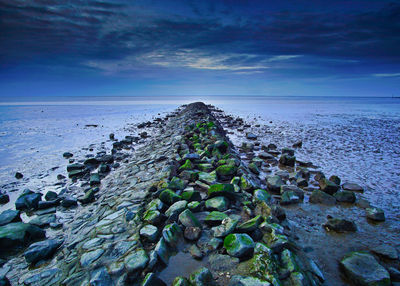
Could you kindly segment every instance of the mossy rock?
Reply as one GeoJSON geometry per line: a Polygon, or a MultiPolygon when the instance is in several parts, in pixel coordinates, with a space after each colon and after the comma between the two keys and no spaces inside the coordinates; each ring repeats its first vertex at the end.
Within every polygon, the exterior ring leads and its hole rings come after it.
{"type": "Polygon", "coordinates": [[[216,168],[216,172],[218,176],[223,178],[227,177],[231,177],[235,175],[237,171],[237,167],[234,165],[222,165],[216,168]]]}
{"type": "Polygon", "coordinates": [[[209,173],[205,172],[199,172],[198,174],[198,178],[199,180],[208,184],[212,184],[216,182],[217,180],[217,176],[216,171],[213,171],[209,173]]]}
{"type": "Polygon", "coordinates": [[[274,176],[267,177],[266,182],[268,190],[275,193],[280,193],[281,186],[285,184],[284,183],[281,177],[276,175],[274,176]]]}
{"type": "Polygon", "coordinates": [[[155,210],[149,210],[144,213],[143,218],[144,221],[149,224],[157,225],[161,222],[162,218],[161,214],[159,211],[155,210]]]}
{"type": "Polygon", "coordinates": [[[181,238],[182,238],[182,231],[180,227],[179,227],[177,223],[173,223],[165,226],[162,232],[162,235],[164,239],[167,243],[169,245],[172,247],[176,247],[176,246],[181,238]]]}
{"type": "Polygon", "coordinates": [[[205,206],[207,210],[210,210],[223,211],[227,210],[229,206],[229,201],[226,197],[220,196],[209,199],[205,202],[205,206]]]}
{"type": "Polygon", "coordinates": [[[253,231],[257,229],[261,223],[262,223],[263,219],[261,215],[259,215],[241,224],[237,227],[237,230],[241,232],[245,232],[248,233],[253,231]]]}
{"type": "Polygon", "coordinates": [[[232,184],[214,184],[209,187],[208,193],[208,197],[211,198],[218,196],[224,196],[228,198],[234,198],[234,192],[235,194],[234,188],[232,184]]]}
{"type": "Polygon", "coordinates": [[[214,170],[214,168],[212,164],[206,163],[201,163],[203,164],[198,164],[198,169],[204,172],[210,172],[214,170]]]}
{"type": "Polygon", "coordinates": [[[224,238],[224,247],[227,251],[229,255],[235,257],[239,258],[251,256],[253,253],[255,244],[254,243],[254,242],[250,236],[246,234],[230,234],[224,238]]]}
{"type": "Polygon", "coordinates": [[[185,277],[179,276],[175,278],[172,284],[172,286],[191,286],[189,282],[185,277]]]}
{"type": "Polygon", "coordinates": [[[180,175],[181,178],[188,181],[193,182],[197,180],[198,180],[199,175],[199,172],[195,171],[187,170],[185,170],[181,172],[180,175]]]}
{"type": "Polygon", "coordinates": [[[200,192],[196,191],[184,191],[181,195],[182,199],[183,199],[189,202],[196,201],[201,201],[201,197],[200,192]]]}
{"type": "Polygon", "coordinates": [[[193,169],[193,165],[191,161],[188,158],[185,163],[181,166],[180,166],[179,170],[191,170],[193,169]]]}
{"type": "Polygon", "coordinates": [[[245,191],[249,192],[254,189],[256,188],[254,183],[248,176],[244,175],[242,175],[240,181],[240,188],[245,191]]]}
{"type": "Polygon", "coordinates": [[[322,191],[330,195],[332,195],[338,191],[339,189],[339,185],[335,184],[334,182],[330,181],[325,178],[324,178],[319,181],[319,185],[321,190],[322,191]]]}
{"type": "Polygon", "coordinates": [[[201,224],[191,211],[189,209],[185,209],[179,216],[179,222],[186,227],[200,227],[201,229],[201,224]]]}
{"type": "Polygon", "coordinates": [[[189,203],[188,203],[187,207],[193,212],[197,212],[201,210],[201,206],[200,202],[196,201],[194,201],[189,203]]]}
{"type": "Polygon", "coordinates": [[[270,203],[272,198],[271,196],[266,190],[262,189],[256,189],[253,194],[253,200],[255,203],[260,202],[270,203]]]}
{"type": "Polygon", "coordinates": [[[205,219],[205,223],[209,225],[220,225],[223,220],[228,217],[226,214],[218,211],[212,211],[207,215],[205,219]]]}
{"type": "Polygon", "coordinates": [[[160,193],[159,198],[162,202],[168,205],[171,205],[176,202],[180,200],[182,200],[182,198],[173,191],[170,189],[166,189],[160,193]]]}
{"type": "Polygon", "coordinates": [[[189,279],[190,282],[192,286],[215,286],[217,285],[215,282],[211,273],[207,268],[203,267],[199,269],[190,274],[189,279]]]}
{"type": "Polygon", "coordinates": [[[186,184],[182,179],[175,177],[173,177],[169,183],[168,186],[169,189],[176,190],[183,190],[185,188],[186,184]]]}

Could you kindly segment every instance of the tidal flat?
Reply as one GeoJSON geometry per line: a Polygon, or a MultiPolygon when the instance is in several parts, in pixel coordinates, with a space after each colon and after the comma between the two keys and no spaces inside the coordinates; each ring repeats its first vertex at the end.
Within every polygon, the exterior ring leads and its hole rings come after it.
{"type": "MultiPolygon", "coordinates": [[[[14,194],[1,210],[13,209],[2,215],[2,273],[4,281],[10,280],[11,284],[40,285],[165,285],[278,285],[375,285],[389,285],[399,279],[398,240],[399,233],[397,167],[399,154],[395,139],[400,130],[396,116],[358,118],[342,116],[326,125],[310,120],[268,118],[267,112],[258,117],[248,110],[246,116],[240,117],[235,111],[202,104],[192,104],[134,125],[121,140],[114,139],[121,134],[106,134],[108,147],[97,151],[95,143],[81,153],[62,152],[65,170],[54,169],[58,178],[44,188],[38,180],[29,180],[30,190],[22,188],[26,176],[4,185],[2,191],[5,195],[14,194]],[[10,184],[15,191],[6,191],[10,184]]],[[[329,115],[321,113],[322,121],[329,115]]]]}

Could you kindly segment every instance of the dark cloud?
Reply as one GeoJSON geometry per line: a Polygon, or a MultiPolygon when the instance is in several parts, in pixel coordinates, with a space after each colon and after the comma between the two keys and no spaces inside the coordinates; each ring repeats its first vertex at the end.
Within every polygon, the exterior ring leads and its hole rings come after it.
{"type": "Polygon", "coordinates": [[[400,61],[400,2],[374,1],[338,1],[336,6],[325,1],[315,1],[315,6],[302,1],[295,5],[281,4],[266,4],[262,1],[249,2],[245,1],[138,1],[133,2],[123,1],[43,1],[1,0],[0,5],[0,60],[2,66],[31,61],[44,62],[48,61],[57,64],[81,65],[87,61],[100,60],[122,60],[128,57],[138,58],[149,53],[171,54],[171,58],[179,50],[196,50],[198,55],[232,55],[221,59],[221,64],[232,65],[258,65],[267,61],[267,57],[283,55],[300,55],[313,57],[347,59],[366,61],[400,61]]]}

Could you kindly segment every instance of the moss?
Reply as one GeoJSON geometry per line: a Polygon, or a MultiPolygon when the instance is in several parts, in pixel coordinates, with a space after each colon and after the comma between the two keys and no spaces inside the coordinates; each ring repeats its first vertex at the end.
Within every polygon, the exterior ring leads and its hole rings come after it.
{"type": "Polygon", "coordinates": [[[193,165],[191,161],[188,159],[187,159],[185,163],[178,169],[183,170],[189,170],[193,169],[193,165]]]}
{"type": "Polygon", "coordinates": [[[222,165],[218,167],[217,166],[216,171],[218,176],[231,176],[235,175],[237,171],[237,167],[234,165],[222,165]]]}

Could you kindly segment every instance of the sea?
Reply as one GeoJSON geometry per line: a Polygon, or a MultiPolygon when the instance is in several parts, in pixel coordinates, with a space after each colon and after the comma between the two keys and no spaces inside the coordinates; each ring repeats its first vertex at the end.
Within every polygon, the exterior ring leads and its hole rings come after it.
{"type": "Polygon", "coordinates": [[[122,139],[127,135],[133,135],[129,126],[163,116],[172,111],[182,104],[199,101],[214,105],[224,110],[226,114],[241,117],[253,125],[259,124],[264,127],[265,135],[261,139],[262,143],[274,143],[281,147],[289,147],[295,142],[301,140],[304,146],[296,152],[297,158],[306,161],[310,161],[319,166],[328,175],[334,174],[346,181],[355,182],[365,187],[366,195],[371,202],[381,207],[396,220],[400,220],[400,98],[343,97],[219,96],[198,97],[172,96],[155,96],[147,97],[134,96],[130,97],[54,97],[6,99],[0,99],[0,191],[17,193],[23,188],[30,188],[34,190],[52,186],[58,174],[66,175],[65,167],[69,162],[61,155],[65,152],[72,152],[76,158],[84,156],[100,147],[104,150],[110,150],[112,142],[108,138],[110,133],[114,133],[116,138],[122,139]],[[15,172],[21,172],[25,177],[19,181],[15,178],[15,172]]]}

